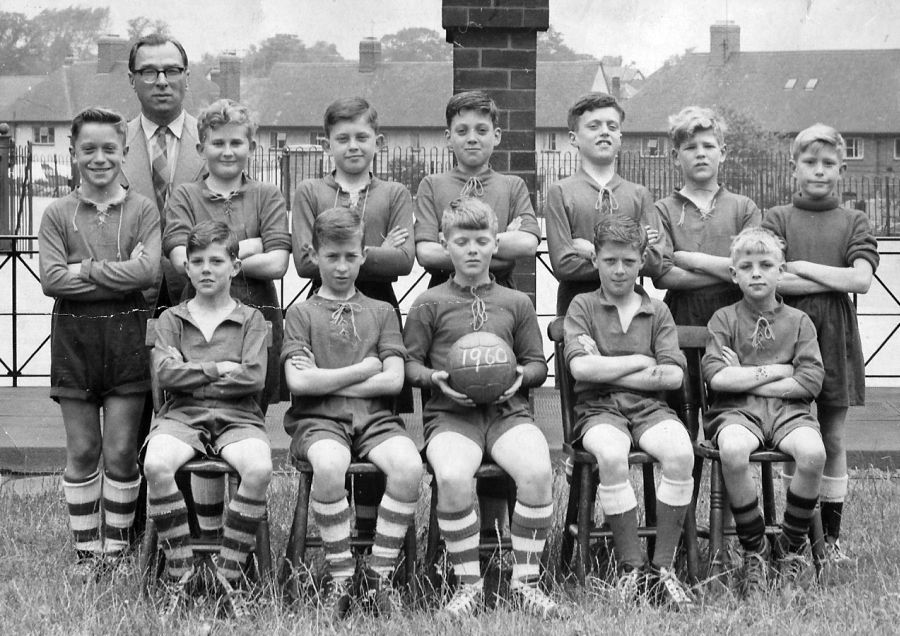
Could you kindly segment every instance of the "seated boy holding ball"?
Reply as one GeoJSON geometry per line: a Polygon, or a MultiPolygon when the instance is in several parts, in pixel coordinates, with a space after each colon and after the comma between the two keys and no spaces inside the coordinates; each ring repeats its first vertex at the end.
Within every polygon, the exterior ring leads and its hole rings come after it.
{"type": "Polygon", "coordinates": [[[281,358],[293,403],[283,419],[286,431],[292,436],[291,454],[312,464],[313,475],[310,507],[324,543],[326,574],[318,599],[319,608],[339,620],[349,611],[354,596],[381,616],[398,608],[400,600],[389,582],[408,527],[413,521],[423,466],[417,448],[405,430],[404,421],[391,411],[392,398],[402,390],[405,352],[393,306],[365,296],[354,285],[366,256],[363,220],[355,210],[339,207],[322,211],[313,222],[311,256],[321,278],[321,287],[306,300],[290,308],[285,319],[285,337],[281,358]],[[353,457],[367,458],[386,475],[386,490],[379,506],[370,561],[359,579],[359,590],[354,584],[355,561],[350,547],[350,512],[345,485],[345,475],[353,457]]]}
{"type": "MultiPolygon", "coordinates": [[[[515,561],[512,572],[511,593],[521,608],[540,617],[558,616],[561,608],[538,587],[539,563],[552,517],[552,473],[548,445],[542,432],[535,426],[527,399],[518,390],[542,385],[547,373],[536,313],[526,294],[498,285],[489,271],[492,256],[497,250],[497,220],[490,206],[475,198],[454,200],[443,213],[441,243],[455,270],[451,279],[419,295],[409,312],[403,336],[407,348],[406,379],[414,385],[432,391],[422,410],[427,458],[432,467],[438,489],[437,518],[451,564],[459,582],[453,598],[444,606],[443,613],[453,618],[473,615],[483,602],[483,582],[479,560],[479,525],[473,502],[473,477],[486,454],[511,476],[517,487],[517,500],[511,526],[511,537],[515,561]],[[475,398],[452,388],[450,349],[461,338],[473,332],[496,335],[512,349],[517,370],[511,384],[491,403],[477,404],[482,397],[471,391],[475,398]]],[[[497,347],[484,347],[467,349],[469,361],[496,358],[497,347]]],[[[491,370],[486,370],[485,385],[491,381],[491,370]]]]}
{"type": "Polygon", "coordinates": [[[604,215],[595,227],[593,263],[599,274],[600,289],[575,296],[569,307],[564,324],[566,362],[576,383],[575,430],[578,444],[596,457],[599,473],[598,501],[611,528],[620,577],[618,585],[621,598],[631,603],[648,593],[650,601],[677,608],[691,607],[695,601],[674,574],[673,563],[683,521],[693,493],[693,449],[687,429],[661,398],[661,392],[680,387],[686,362],[679,347],[675,323],[666,305],[650,297],[635,281],[643,264],[647,238],[646,231],[636,220],[623,215],[604,215]],[[638,531],[635,493],[629,481],[628,455],[634,445],[659,460],[662,475],[657,491],[657,536],[651,564],[645,566],[638,531]]]}

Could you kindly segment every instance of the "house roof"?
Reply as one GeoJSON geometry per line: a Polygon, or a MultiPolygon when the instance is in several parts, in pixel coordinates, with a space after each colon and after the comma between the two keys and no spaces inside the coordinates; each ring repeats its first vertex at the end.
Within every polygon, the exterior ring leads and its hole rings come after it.
{"type": "Polygon", "coordinates": [[[658,133],[668,130],[668,116],[689,105],[726,106],[751,116],[768,130],[781,133],[795,133],[817,121],[830,124],[843,133],[858,134],[884,134],[900,132],[900,109],[896,106],[900,91],[900,49],[860,50],[745,52],[734,53],[720,68],[709,64],[709,53],[690,53],[647,77],[640,90],[626,105],[628,133],[658,133]],[[784,88],[789,79],[797,80],[792,89],[784,88]],[[819,80],[811,90],[805,90],[811,79],[819,80]]]}
{"type": "MultiPolygon", "coordinates": [[[[380,62],[374,72],[361,73],[356,62],[337,63],[280,63],[273,66],[268,78],[242,78],[242,97],[257,115],[263,127],[320,127],[325,109],[339,95],[359,95],[370,101],[377,109],[381,127],[414,127],[443,128],[446,99],[452,94],[453,72],[452,62],[380,62]]],[[[607,89],[598,59],[565,62],[538,62],[536,75],[537,95],[536,121],[538,127],[565,127],[566,111],[577,96],[587,91],[607,89]]]]}
{"type": "Polygon", "coordinates": [[[12,104],[17,100],[31,91],[37,85],[45,79],[46,75],[11,75],[9,76],[0,76],[0,120],[5,121],[11,119],[12,104]]]}
{"type": "MultiPolygon", "coordinates": [[[[103,106],[121,112],[128,120],[140,113],[140,107],[128,80],[126,62],[118,62],[109,73],[97,73],[97,61],[85,61],[63,66],[45,76],[17,99],[6,106],[0,105],[0,118],[22,122],[68,122],[80,111],[91,106],[103,106]]],[[[218,96],[219,87],[203,77],[203,73],[193,72],[191,77],[190,90],[186,93],[184,107],[193,114],[218,96]]]]}

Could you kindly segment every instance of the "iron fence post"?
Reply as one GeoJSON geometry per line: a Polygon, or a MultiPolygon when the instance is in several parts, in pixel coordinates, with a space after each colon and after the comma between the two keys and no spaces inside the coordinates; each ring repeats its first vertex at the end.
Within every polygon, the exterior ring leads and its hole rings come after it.
{"type": "MultiPolygon", "coordinates": [[[[13,201],[15,189],[10,181],[11,155],[14,149],[10,126],[6,123],[0,123],[0,234],[12,234],[14,213],[13,201]]],[[[0,252],[9,252],[9,245],[14,241],[0,241],[0,252]]]]}

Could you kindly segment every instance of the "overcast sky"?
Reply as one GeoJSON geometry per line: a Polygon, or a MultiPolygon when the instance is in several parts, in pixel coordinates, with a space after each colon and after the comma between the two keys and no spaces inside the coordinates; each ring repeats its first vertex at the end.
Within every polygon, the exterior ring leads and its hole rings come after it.
{"type": "MultiPolygon", "coordinates": [[[[626,62],[633,60],[646,75],[660,66],[665,59],[690,47],[701,53],[709,49],[709,24],[726,18],[740,25],[742,50],[852,49],[857,48],[900,48],[900,3],[895,0],[550,0],[550,21],[574,50],[598,56],[622,55],[626,62]]],[[[306,43],[323,40],[335,43],[344,58],[357,58],[359,39],[368,36],[378,37],[411,26],[424,26],[441,31],[441,0],[215,0],[123,0],[88,2],[73,0],[1,0],[2,11],[19,11],[31,16],[43,9],[71,6],[110,6],[111,32],[125,35],[127,19],[141,15],[169,22],[174,35],[184,43],[190,57],[197,59],[204,52],[218,53],[226,49],[242,50],[276,33],[295,33],[306,43]]]]}

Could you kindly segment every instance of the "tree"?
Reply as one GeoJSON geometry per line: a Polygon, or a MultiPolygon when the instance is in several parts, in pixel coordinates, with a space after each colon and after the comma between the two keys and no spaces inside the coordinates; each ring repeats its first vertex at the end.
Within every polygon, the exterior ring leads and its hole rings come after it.
{"type": "Polygon", "coordinates": [[[551,25],[546,32],[542,32],[538,34],[537,43],[537,59],[544,61],[567,61],[588,59],[592,59],[591,55],[578,53],[568,46],[564,41],[564,36],[551,25]]]}
{"type": "Polygon", "coordinates": [[[148,34],[155,33],[165,36],[171,36],[171,30],[169,24],[165,21],[161,19],[153,20],[145,16],[138,16],[127,21],[127,36],[129,41],[133,42],[148,34]]]}
{"type": "Polygon", "coordinates": [[[449,61],[452,57],[452,46],[446,42],[439,32],[423,27],[412,27],[402,29],[398,32],[386,35],[381,38],[382,52],[382,60],[392,62],[415,61],[449,61]]]}
{"type": "Polygon", "coordinates": [[[294,34],[277,34],[268,38],[258,45],[251,45],[243,61],[243,68],[249,76],[267,76],[274,64],[280,62],[299,63],[343,60],[334,44],[318,40],[312,47],[308,47],[294,34]]]}
{"type": "Polygon", "coordinates": [[[107,29],[109,21],[109,8],[94,8],[70,7],[60,10],[46,9],[30,20],[23,14],[0,12],[0,72],[14,74],[45,74],[61,66],[69,56],[79,59],[87,59],[95,54],[97,38],[107,29]]]}

